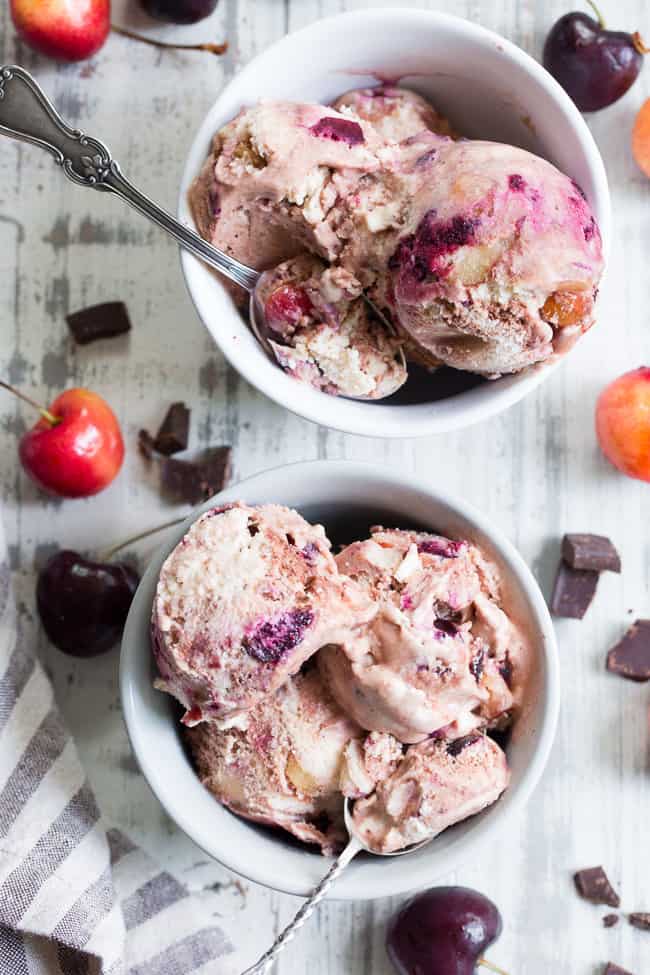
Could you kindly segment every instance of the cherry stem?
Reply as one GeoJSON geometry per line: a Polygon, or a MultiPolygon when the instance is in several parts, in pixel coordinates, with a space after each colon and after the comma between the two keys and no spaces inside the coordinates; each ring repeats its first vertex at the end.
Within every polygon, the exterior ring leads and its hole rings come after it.
{"type": "Polygon", "coordinates": [[[115,32],[121,35],[155,47],[167,49],[204,51],[217,55],[222,55],[227,51],[228,47],[227,42],[219,44],[208,43],[194,44],[178,44],[165,42],[144,36],[119,26],[112,24],[111,29],[115,32]]]}
{"type": "Polygon", "coordinates": [[[504,970],[498,967],[484,958],[480,958],[477,963],[477,965],[482,966],[486,968],[497,975],[509,975],[504,970]]]}
{"type": "Polygon", "coordinates": [[[594,0],[587,0],[587,1],[595,13],[599,24],[602,30],[606,27],[605,21],[601,13],[594,0]]]}
{"type": "Polygon", "coordinates": [[[644,55],[650,54],[650,48],[646,46],[642,38],[640,33],[637,31],[632,34],[632,41],[633,45],[639,54],[644,55]]]}
{"type": "Polygon", "coordinates": [[[100,556],[99,561],[109,561],[121,550],[137,542],[145,539],[159,532],[177,525],[185,521],[187,517],[178,518],[142,532],[125,540],[108,550],[100,556]]]}
{"type": "Polygon", "coordinates": [[[61,422],[61,418],[54,415],[31,398],[17,389],[5,382],[0,380],[0,386],[10,392],[17,397],[38,410],[41,415],[51,426],[55,426],[61,422]]]}

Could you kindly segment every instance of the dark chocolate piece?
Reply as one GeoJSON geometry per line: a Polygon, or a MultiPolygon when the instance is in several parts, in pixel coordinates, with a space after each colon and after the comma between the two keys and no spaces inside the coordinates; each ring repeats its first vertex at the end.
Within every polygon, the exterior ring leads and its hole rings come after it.
{"type": "Polygon", "coordinates": [[[650,680],[650,619],[637,619],[626,632],[618,643],[607,653],[607,669],[625,678],[638,682],[644,682],[650,680]]]}
{"type": "Polygon", "coordinates": [[[633,975],[630,972],[611,962],[608,962],[604,970],[603,975],[633,975]]]}
{"type": "Polygon", "coordinates": [[[596,904],[604,904],[616,908],[620,907],[620,898],[611,885],[601,865],[597,867],[580,870],[574,874],[574,880],[577,891],[584,898],[596,904]]]}
{"type": "Polygon", "coordinates": [[[569,618],[582,619],[591,603],[596,591],[599,573],[589,570],[573,569],[562,560],[559,564],[551,601],[551,610],[554,615],[569,618]]]}
{"type": "Polygon", "coordinates": [[[225,446],[205,449],[197,461],[181,460],[167,457],[161,458],[161,478],[164,489],[177,501],[194,505],[206,500],[223,489],[230,478],[231,447],[225,446]]]}
{"type": "Polygon", "coordinates": [[[474,744],[481,738],[480,734],[473,733],[451,741],[447,744],[446,749],[447,753],[452,757],[458,757],[465,748],[474,744]]]}
{"type": "Polygon", "coordinates": [[[562,542],[562,556],[564,560],[571,568],[583,570],[620,572],[621,568],[620,556],[609,538],[592,534],[580,533],[564,534],[562,542]]]}
{"type": "Polygon", "coordinates": [[[606,914],[602,919],[603,926],[606,928],[611,928],[618,924],[620,919],[618,914],[606,914]]]}
{"type": "Polygon", "coordinates": [[[126,305],[120,301],[97,304],[67,315],[66,320],[74,341],[79,345],[85,345],[100,339],[112,338],[131,331],[131,324],[126,305]]]}
{"type": "Polygon", "coordinates": [[[629,923],[634,927],[646,931],[650,931],[650,913],[644,912],[637,912],[635,913],[631,913],[628,917],[629,923]]]}
{"type": "Polygon", "coordinates": [[[141,429],[138,434],[138,447],[141,454],[147,461],[151,461],[156,451],[154,440],[149,432],[145,429],[141,429]]]}
{"type": "Polygon", "coordinates": [[[175,402],[170,406],[154,440],[155,449],[160,453],[169,456],[187,448],[189,437],[190,411],[183,402],[175,402]]]}

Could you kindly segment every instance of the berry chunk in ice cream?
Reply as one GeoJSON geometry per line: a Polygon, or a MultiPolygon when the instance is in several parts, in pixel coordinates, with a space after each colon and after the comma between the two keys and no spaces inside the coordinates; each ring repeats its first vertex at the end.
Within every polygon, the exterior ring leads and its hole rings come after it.
{"type": "Polygon", "coordinates": [[[365,844],[376,852],[389,853],[434,837],[448,827],[473,815],[495,802],[507,787],[510,777],[505,754],[491,738],[480,734],[473,734],[451,742],[430,740],[411,746],[393,774],[379,784],[372,795],[355,803],[353,817],[356,830],[365,844]]]}
{"type": "Polygon", "coordinates": [[[349,545],[336,557],[339,570],[349,576],[377,605],[376,615],[344,645],[325,647],[317,657],[324,679],[339,704],[364,728],[388,733],[404,743],[416,743],[433,734],[452,738],[492,721],[504,722],[520,700],[528,663],[528,648],[524,638],[501,605],[498,571],[473,544],[418,532],[374,529],[369,539],[349,545]]]}
{"type": "Polygon", "coordinates": [[[343,639],[375,611],[368,597],[338,571],[322,527],[309,525],[297,512],[277,505],[250,506],[239,503],[208,511],[196,521],[162,566],[153,607],[152,640],[159,674],[158,687],[174,695],[186,709],[185,723],[194,724],[206,719],[220,719],[249,708],[283,684],[323,643],[343,639]]]}

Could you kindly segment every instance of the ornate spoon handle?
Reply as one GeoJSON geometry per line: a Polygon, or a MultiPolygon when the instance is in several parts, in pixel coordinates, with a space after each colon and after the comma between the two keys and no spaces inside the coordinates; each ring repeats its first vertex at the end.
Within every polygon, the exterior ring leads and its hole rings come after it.
{"type": "Polygon", "coordinates": [[[327,894],[340,875],[350,862],[363,848],[360,842],[353,837],[325,876],[302,906],[287,927],[280,933],[272,947],[251,967],[245,970],[241,975],[264,975],[270,968],[278,955],[295,936],[310,917],[320,902],[327,894]]]}
{"type": "Polygon", "coordinates": [[[156,204],[126,179],[104,143],[69,126],[61,117],[32,76],[20,66],[7,65],[0,68],[0,134],[36,145],[49,152],[68,178],[76,184],[101,191],[114,193],[172,236],[187,250],[249,291],[255,287],[259,273],[226,255],[211,245],[156,204]]]}

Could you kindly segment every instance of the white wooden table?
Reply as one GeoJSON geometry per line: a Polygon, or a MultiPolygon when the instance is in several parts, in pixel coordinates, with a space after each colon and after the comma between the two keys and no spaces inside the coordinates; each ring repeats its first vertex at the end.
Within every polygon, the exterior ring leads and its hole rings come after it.
{"type": "MultiPolygon", "coordinates": [[[[19,468],[15,439],[32,420],[28,410],[8,397],[0,400],[0,489],[17,586],[26,613],[33,613],[34,568],[56,545],[93,550],[173,516],[134,447],[139,426],[155,427],[167,402],[182,398],[193,408],[193,444],[232,443],[236,479],[287,461],[324,457],[363,459],[411,470],[469,498],[513,539],[548,593],[563,530],[610,533],[623,555],[623,576],[604,575],[587,620],[558,622],[564,699],[558,737],[547,774],[526,810],[496,845],[447,880],[477,887],[497,901],[506,929],[491,957],[514,975],[594,975],[609,957],[637,975],[650,972],[650,938],[623,923],[608,932],[601,925],[602,910],[580,901],[572,890],[571,871],[603,862],[629,910],[650,910],[650,735],[648,686],[621,681],[604,672],[604,653],[630,619],[650,613],[650,487],[618,476],[597,453],[592,416],[597,392],[614,375],[650,360],[650,184],[636,169],[627,146],[635,110],[650,93],[650,68],[623,102],[589,120],[609,171],[614,201],[614,242],[609,272],[600,303],[600,324],[546,384],[508,413],[465,432],[426,440],[384,442],[339,435],[293,417],[260,396],[229,369],[197,319],[183,286],[176,246],[116,200],[70,186],[42,152],[13,143],[0,142],[0,373],[45,401],[67,386],[86,385],[106,396],[121,418],[129,448],[124,471],[108,491],[95,499],[61,504],[39,495],[19,468]],[[129,338],[75,350],[67,336],[64,313],[109,298],[126,300],[135,326],[129,338]]],[[[223,0],[209,22],[181,31],[154,28],[152,34],[230,41],[228,57],[160,52],[113,36],[91,64],[57,67],[17,43],[3,3],[0,36],[2,62],[17,61],[36,73],[68,119],[107,141],[129,177],[174,210],[182,163],[194,130],[225,81],[252,56],[287,31],[330,13],[367,5],[349,0],[223,0]]],[[[117,652],[86,662],[65,657],[43,643],[42,652],[108,822],[121,826],[194,888],[218,884],[224,925],[231,935],[242,968],[261,952],[296,909],[297,900],[238,881],[196,849],[168,820],[136,768],[123,727],[117,688],[117,652]]],[[[395,904],[384,901],[327,906],[278,965],[281,975],[386,975],[391,970],[383,949],[384,923],[395,904]]],[[[539,56],[547,28],[570,5],[554,0],[445,0],[426,4],[479,21],[539,56]]],[[[650,10],[644,0],[603,4],[613,26],[650,32],[650,10]]],[[[114,1],[115,22],[152,30],[127,0],[114,1]]]]}

